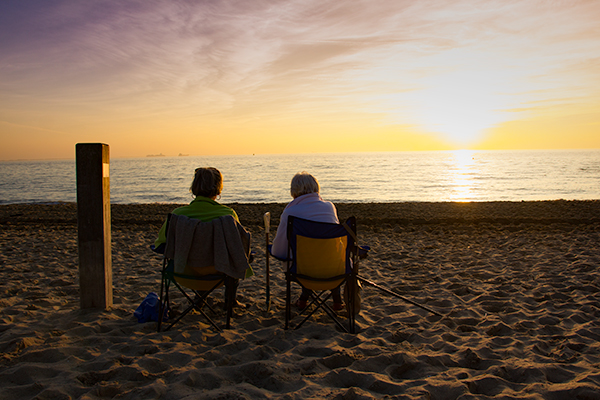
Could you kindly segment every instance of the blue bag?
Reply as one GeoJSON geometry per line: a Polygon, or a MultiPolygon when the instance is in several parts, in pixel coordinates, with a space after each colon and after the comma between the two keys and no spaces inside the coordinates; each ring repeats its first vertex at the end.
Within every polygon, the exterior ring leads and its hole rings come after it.
{"type": "MultiPolygon", "coordinates": [[[[158,318],[160,303],[159,297],[155,292],[150,292],[134,312],[134,315],[137,319],[139,323],[141,323],[153,321],[157,322],[158,318]]],[[[168,310],[164,309],[163,321],[166,321],[168,318],[168,310]]]]}

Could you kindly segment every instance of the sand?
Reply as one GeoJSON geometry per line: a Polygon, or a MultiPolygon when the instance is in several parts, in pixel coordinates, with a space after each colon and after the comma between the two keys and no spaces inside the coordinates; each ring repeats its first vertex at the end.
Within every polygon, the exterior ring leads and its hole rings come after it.
{"type": "MultiPolygon", "coordinates": [[[[168,332],[157,333],[155,322],[139,323],[132,313],[148,293],[159,290],[161,260],[148,249],[165,216],[175,205],[112,205],[114,306],[107,310],[81,310],[79,304],[76,205],[0,205],[0,263],[2,270],[0,305],[0,399],[258,399],[265,398],[298,399],[318,398],[337,399],[600,399],[600,201],[555,201],[551,202],[338,204],[339,217],[357,216],[360,242],[371,246],[369,257],[360,263],[362,276],[442,314],[442,318],[371,287],[364,287],[356,334],[343,333],[321,315],[296,330],[284,330],[284,281],[280,263],[272,263],[271,290],[273,301],[271,312],[265,312],[265,258],[261,213],[271,210],[275,227],[284,204],[232,204],[253,236],[255,277],[241,282],[237,298],[248,307],[236,310],[231,329],[217,333],[198,314],[190,315],[168,332]]],[[[218,312],[214,317],[221,325],[225,316],[218,312]]]]}

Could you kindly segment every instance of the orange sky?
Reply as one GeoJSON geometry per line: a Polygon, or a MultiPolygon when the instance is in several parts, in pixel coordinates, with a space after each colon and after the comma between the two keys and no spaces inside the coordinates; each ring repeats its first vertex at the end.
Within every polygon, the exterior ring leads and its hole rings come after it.
{"type": "Polygon", "coordinates": [[[600,148],[600,1],[588,0],[561,2],[519,0],[477,1],[347,1],[331,0],[218,2],[126,1],[12,1],[0,2],[0,160],[54,158],[73,158],[76,142],[108,142],[112,157],[135,157],[153,154],[177,155],[246,154],[357,151],[393,151],[459,149],[519,149],[600,148]]]}

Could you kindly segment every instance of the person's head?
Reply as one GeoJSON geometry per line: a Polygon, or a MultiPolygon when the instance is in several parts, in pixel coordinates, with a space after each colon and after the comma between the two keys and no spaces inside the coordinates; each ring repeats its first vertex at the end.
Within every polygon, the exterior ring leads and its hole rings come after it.
{"type": "Polygon", "coordinates": [[[218,169],[211,167],[204,167],[195,169],[195,177],[189,190],[196,196],[201,196],[213,199],[220,195],[223,188],[223,177],[218,169]]]}
{"type": "Polygon", "coordinates": [[[291,195],[294,199],[300,196],[311,193],[319,193],[320,189],[320,186],[316,178],[307,172],[303,171],[303,172],[298,173],[292,178],[290,191],[291,195]]]}

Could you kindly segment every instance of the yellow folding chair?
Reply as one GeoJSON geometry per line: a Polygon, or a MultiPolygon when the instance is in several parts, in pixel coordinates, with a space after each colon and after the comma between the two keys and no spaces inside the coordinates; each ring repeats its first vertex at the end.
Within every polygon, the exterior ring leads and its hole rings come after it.
{"type": "Polygon", "coordinates": [[[356,298],[358,267],[358,247],[356,241],[356,221],[354,217],[349,218],[345,223],[339,224],[316,222],[289,215],[287,228],[288,242],[288,250],[286,274],[286,296],[285,329],[288,329],[291,319],[291,283],[296,282],[303,288],[310,290],[312,294],[308,305],[300,314],[308,313],[304,318],[294,329],[300,328],[317,310],[321,309],[345,332],[355,333],[355,317],[357,310],[356,298]],[[330,291],[341,287],[346,284],[346,308],[348,312],[348,329],[340,322],[335,312],[325,303],[331,296],[330,291]]]}

